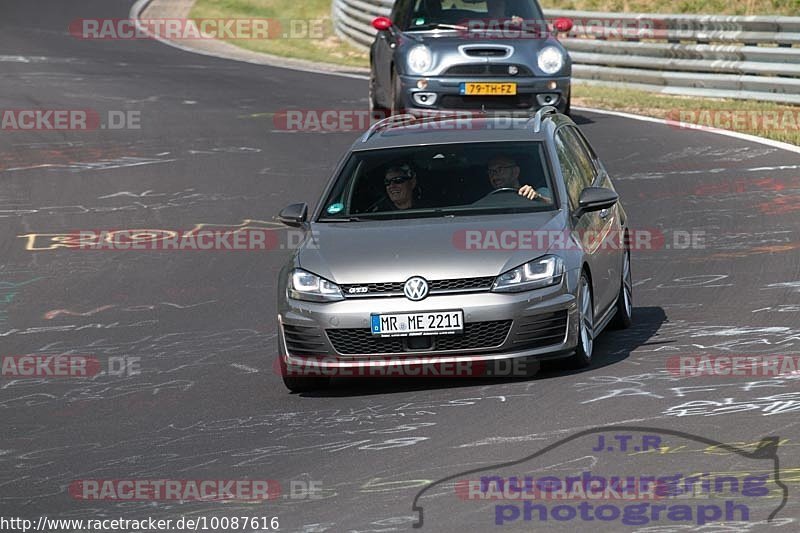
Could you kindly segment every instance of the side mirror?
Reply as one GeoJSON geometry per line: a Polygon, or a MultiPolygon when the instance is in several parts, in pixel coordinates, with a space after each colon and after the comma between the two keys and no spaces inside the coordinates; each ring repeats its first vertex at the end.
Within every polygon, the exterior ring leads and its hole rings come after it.
{"type": "Polygon", "coordinates": [[[381,16],[373,19],[372,24],[373,28],[379,31],[385,31],[390,29],[393,25],[392,21],[387,17],[381,16]]]}
{"type": "Polygon", "coordinates": [[[292,227],[301,227],[306,221],[308,211],[308,207],[306,203],[300,203],[296,204],[292,204],[281,210],[278,216],[278,220],[285,225],[292,227]]]}
{"type": "Polygon", "coordinates": [[[598,211],[609,208],[615,205],[619,198],[617,193],[611,189],[600,187],[586,187],[581,193],[579,199],[579,205],[574,214],[575,218],[580,218],[584,214],[588,212],[598,211]]]}
{"type": "Polygon", "coordinates": [[[558,18],[554,20],[553,25],[556,31],[560,33],[565,33],[570,31],[573,27],[573,21],[568,18],[558,18]]]}

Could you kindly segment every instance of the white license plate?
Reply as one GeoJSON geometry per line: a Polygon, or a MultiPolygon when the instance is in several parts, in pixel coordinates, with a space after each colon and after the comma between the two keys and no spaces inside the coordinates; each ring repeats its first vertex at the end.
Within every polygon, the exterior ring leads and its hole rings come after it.
{"type": "Polygon", "coordinates": [[[408,336],[453,334],[463,332],[463,311],[458,310],[454,311],[433,311],[414,313],[392,314],[371,314],[371,331],[373,335],[382,336],[408,336]]]}

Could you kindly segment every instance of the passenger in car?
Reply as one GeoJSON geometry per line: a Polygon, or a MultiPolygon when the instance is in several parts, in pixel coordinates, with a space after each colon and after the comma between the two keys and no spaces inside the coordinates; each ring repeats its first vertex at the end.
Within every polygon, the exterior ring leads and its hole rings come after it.
{"type": "Polygon", "coordinates": [[[527,184],[521,186],[519,181],[521,170],[516,160],[509,156],[503,155],[497,155],[488,161],[487,172],[492,189],[512,188],[518,190],[518,194],[530,200],[539,200],[548,204],[552,204],[552,194],[548,187],[542,186],[538,190],[532,186],[527,184]]]}

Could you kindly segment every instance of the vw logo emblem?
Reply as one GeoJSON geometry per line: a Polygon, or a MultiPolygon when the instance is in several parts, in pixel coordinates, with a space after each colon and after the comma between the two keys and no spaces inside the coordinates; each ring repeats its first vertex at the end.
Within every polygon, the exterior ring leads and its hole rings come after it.
{"type": "Polygon", "coordinates": [[[418,301],[423,299],[427,296],[429,288],[426,280],[421,277],[412,277],[405,282],[404,289],[404,293],[407,298],[413,301],[418,301]]]}

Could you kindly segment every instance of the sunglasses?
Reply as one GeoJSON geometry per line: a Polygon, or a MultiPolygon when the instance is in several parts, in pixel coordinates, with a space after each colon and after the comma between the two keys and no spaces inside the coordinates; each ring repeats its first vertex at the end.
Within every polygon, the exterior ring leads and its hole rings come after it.
{"type": "Polygon", "coordinates": [[[501,174],[502,172],[503,171],[510,168],[513,168],[517,165],[511,165],[507,166],[491,167],[487,169],[487,173],[490,177],[493,176],[501,174]]]}
{"type": "Polygon", "coordinates": [[[384,178],[384,186],[388,186],[391,184],[401,184],[412,179],[412,177],[407,175],[403,176],[398,176],[391,178],[384,178]]]}

